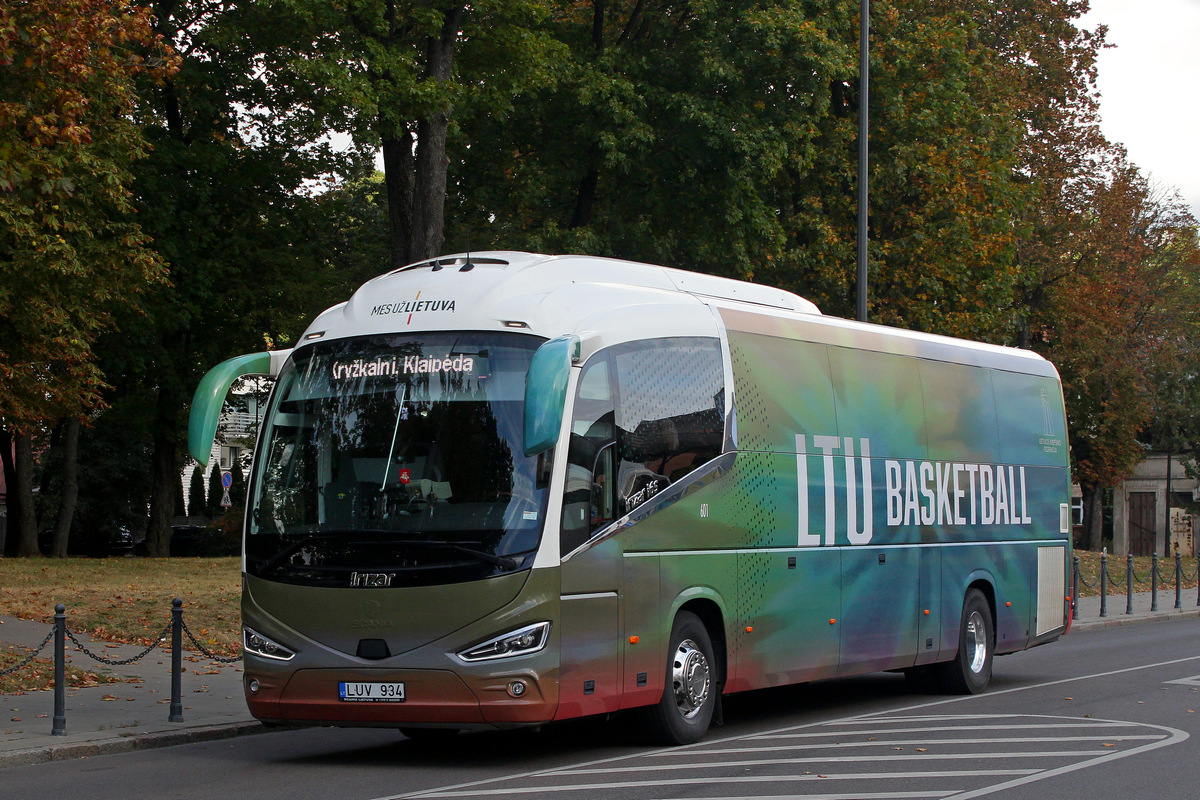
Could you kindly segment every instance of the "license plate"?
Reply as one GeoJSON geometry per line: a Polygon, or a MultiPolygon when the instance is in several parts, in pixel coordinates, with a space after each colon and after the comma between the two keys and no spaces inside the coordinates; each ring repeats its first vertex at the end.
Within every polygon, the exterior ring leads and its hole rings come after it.
{"type": "Polygon", "coordinates": [[[405,693],[405,684],[401,682],[340,682],[339,687],[340,700],[351,702],[404,702],[406,698],[405,693]]]}

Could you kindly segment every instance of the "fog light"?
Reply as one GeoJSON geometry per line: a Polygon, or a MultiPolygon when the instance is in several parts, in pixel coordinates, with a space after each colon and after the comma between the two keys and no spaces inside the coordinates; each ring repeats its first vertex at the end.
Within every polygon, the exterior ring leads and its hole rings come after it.
{"type": "Polygon", "coordinates": [[[253,694],[257,693],[260,689],[260,685],[258,680],[251,678],[247,684],[249,691],[253,694]]]}
{"type": "Polygon", "coordinates": [[[526,693],[527,687],[525,683],[521,681],[514,681],[508,685],[508,693],[514,698],[520,698],[526,693]]]}

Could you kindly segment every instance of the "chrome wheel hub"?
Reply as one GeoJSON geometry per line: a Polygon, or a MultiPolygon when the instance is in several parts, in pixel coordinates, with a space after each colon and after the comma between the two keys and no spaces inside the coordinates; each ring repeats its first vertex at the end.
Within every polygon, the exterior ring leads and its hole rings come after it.
{"type": "Polygon", "coordinates": [[[968,658],[968,666],[971,672],[975,674],[981,673],[986,662],[988,647],[986,632],[986,626],[980,612],[974,610],[969,617],[966,626],[965,647],[968,658]]]}
{"type": "Polygon", "coordinates": [[[685,719],[691,719],[700,711],[708,697],[711,686],[711,667],[705,655],[691,639],[681,641],[673,655],[671,677],[674,695],[678,710],[685,719]]]}

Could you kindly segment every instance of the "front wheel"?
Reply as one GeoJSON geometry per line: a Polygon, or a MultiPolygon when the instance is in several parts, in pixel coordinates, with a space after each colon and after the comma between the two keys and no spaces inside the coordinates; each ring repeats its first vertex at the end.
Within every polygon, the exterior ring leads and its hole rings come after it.
{"type": "Polygon", "coordinates": [[[707,629],[698,617],[688,611],[681,611],[674,622],[666,668],[666,683],[661,701],[649,709],[649,729],[655,740],[668,745],[690,744],[701,740],[709,728],[717,701],[718,677],[711,641],[707,629]]]}
{"type": "Polygon", "coordinates": [[[975,694],[984,690],[990,681],[993,657],[994,631],[990,605],[982,592],[972,588],[965,596],[960,624],[958,652],[952,661],[937,665],[937,679],[940,689],[955,694],[975,694]]]}

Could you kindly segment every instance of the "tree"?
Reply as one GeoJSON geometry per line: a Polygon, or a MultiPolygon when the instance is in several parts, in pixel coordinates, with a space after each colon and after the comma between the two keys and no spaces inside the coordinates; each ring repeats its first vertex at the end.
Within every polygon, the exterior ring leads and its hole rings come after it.
{"type": "Polygon", "coordinates": [[[1086,227],[1075,228],[1069,277],[1054,285],[1045,315],[1033,318],[1041,333],[1035,346],[1055,362],[1062,376],[1069,421],[1074,478],[1084,492],[1086,548],[1100,548],[1099,492],[1126,477],[1145,454],[1138,435],[1152,422],[1153,411],[1168,398],[1155,396],[1156,374],[1161,388],[1171,384],[1161,376],[1175,372],[1195,350],[1191,337],[1197,325],[1195,279],[1200,263],[1195,244],[1195,221],[1180,202],[1157,196],[1134,166],[1119,157],[1111,163],[1109,176],[1087,199],[1086,227]]]}
{"type": "Polygon", "coordinates": [[[244,507],[246,496],[246,484],[244,474],[240,464],[236,459],[230,466],[231,479],[230,496],[233,507],[244,507]]]}
{"type": "MultiPolygon", "coordinates": [[[[29,438],[40,423],[81,418],[102,404],[104,381],[91,350],[98,334],[113,325],[116,310],[129,311],[136,296],[161,279],[161,265],[133,217],[128,194],[128,163],[144,154],[144,142],[128,117],[134,102],[133,79],[159,80],[171,72],[170,50],[151,34],[149,15],[121,0],[33,0],[0,8],[0,238],[0,316],[7,322],[0,330],[0,420],[17,442],[16,483],[20,555],[35,555],[37,534],[31,490],[32,448],[29,438]]],[[[59,552],[65,553],[65,538],[73,510],[74,492],[67,489],[56,525],[59,552]]],[[[74,463],[66,461],[68,487],[74,483],[74,463]]],[[[79,428],[72,422],[68,434],[72,448],[79,428]]]]}
{"type": "Polygon", "coordinates": [[[321,277],[315,206],[305,187],[342,163],[321,140],[328,131],[311,110],[318,87],[290,72],[283,56],[294,48],[297,33],[272,16],[266,4],[211,3],[200,0],[159,0],[150,4],[157,33],[175,44],[181,56],[178,72],[162,84],[143,83],[137,119],[154,150],[134,167],[136,199],[142,224],[169,268],[171,286],[161,286],[145,300],[146,316],[132,322],[106,364],[119,390],[145,403],[154,462],[146,541],[152,556],[169,553],[170,524],[180,463],[179,446],[187,401],[205,370],[232,354],[285,346],[314,312],[329,303],[313,282],[321,277]]]}
{"type": "Polygon", "coordinates": [[[193,517],[207,515],[207,502],[205,490],[204,475],[202,467],[197,463],[191,475],[188,493],[187,514],[193,517]]]}
{"type": "MultiPolygon", "coordinates": [[[[1004,58],[984,42],[982,5],[896,1],[873,4],[870,112],[869,233],[869,316],[873,322],[973,338],[993,338],[998,314],[1014,289],[1012,216],[1022,197],[1012,178],[1023,130],[1012,99],[997,75],[1004,58]]],[[[816,123],[825,133],[810,167],[788,184],[790,245],[786,261],[796,273],[792,285],[830,313],[853,317],[857,287],[852,267],[856,245],[857,131],[859,105],[855,79],[835,92],[843,101],[816,123]]]]}
{"type": "Polygon", "coordinates": [[[631,258],[778,284],[777,264],[786,244],[779,186],[793,173],[808,174],[821,137],[817,122],[830,113],[829,82],[848,73],[854,57],[849,30],[857,24],[842,4],[785,2],[765,4],[741,0],[729,3],[595,2],[559,4],[546,29],[571,49],[556,68],[557,82],[516,98],[511,112],[463,120],[463,128],[481,133],[452,149],[460,178],[451,201],[457,250],[468,244],[505,243],[548,252],[577,251],[631,258]]]}
{"type": "MultiPolygon", "coordinates": [[[[515,99],[513,112],[478,121],[460,114],[463,129],[483,132],[450,151],[459,176],[450,201],[452,249],[478,249],[480,241],[548,251],[576,250],[645,260],[784,286],[810,297],[829,313],[853,315],[858,98],[853,88],[858,41],[857,8],[846,4],[744,1],[716,4],[624,2],[561,3],[546,29],[571,48],[553,85],[515,99]]],[[[987,43],[985,6],[894,1],[876,3],[872,85],[872,319],[892,325],[997,339],[1019,277],[1013,264],[1014,218],[1025,196],[1016,179],[1024,127],[1016,95],[1001,78],[1011,57],[987,43]]]]}
{"type": "Polygon", "coordinates": [[[185,496],[182,479],[182,472],[178,477],[178,485],[176,486],[174,516],[178,517],[182,517],[186,516],[185,496]]]}
{"type": "MultiPolygon", "coordinates": [[[[307,31],[308,48],[298,44],[296,68],[322,91],[321,104],[337,127],[351,132],[358,143],[382,148],[392,268],[437,255],[442,247],[449,161],[447,155],[456,117],[466,106],[482,113],[497,113],[510,106],[512,96],[528,86],[549,81],[553,42],[535,27],[548,14],[549,4],[540,0],[486,0],[470,3],[423,0],[403,4],[385,0],[344,3],[331,0],[276,0],[271,5],[274,14],[296,30],[307,31]]],[[[478,142],[479,138],[469,135],[463,141],[478,142]]]]}
{"type": "Polygon", "coordinates": [[[0,419],[20,432],[39,421],[80,414],[99,405],[103,381],[90,349],[99,331],[113,325],[113,313],[161,278],[161,266],[131,214],[128,163],[144,154],[144,142],[127,116],[133,105],[133,78],[161,79],[169,70],[166,48],[151,35],[148,14],[120,0],[32,0],[0,9],[0,192],[0,315],[7,321],[0,333],[0,419]],[[152,60],[132,53],[144,48],[152,60]]]}
{"type": "Polygon", "coordinates": [[[211,517],[217,517],[225,512],[221,505],[224,489],[222,482],[222,471],[218,463],[214,462],[211,466],[208,478],[208,502],[207,515],[211,517]]]}
{"type": "Polygon", "coordinates": [[[53,533],[52,555],[57,558],[66,558],[68,554],[69,536],[79,494],[78,467],[78,451],[80,435],[80,418],[72,416],[66,419],[59,427],[59,433],[61,452],[60,495],[53,533]]]}

